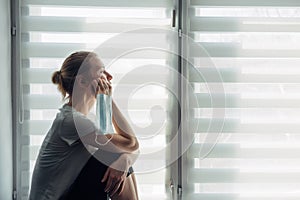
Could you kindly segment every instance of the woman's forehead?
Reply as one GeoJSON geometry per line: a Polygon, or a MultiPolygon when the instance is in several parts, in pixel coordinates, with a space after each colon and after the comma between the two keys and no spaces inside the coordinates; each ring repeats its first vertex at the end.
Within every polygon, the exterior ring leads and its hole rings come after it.
{"type": "Polygon", "coordinates": [[[97,57],[93,57],[90,61],[90,63],[94,69],[98,70],[97,71],[99,70],[103,70],[104,72],[105,68],[104,63],[98,58],[97,57]]]}

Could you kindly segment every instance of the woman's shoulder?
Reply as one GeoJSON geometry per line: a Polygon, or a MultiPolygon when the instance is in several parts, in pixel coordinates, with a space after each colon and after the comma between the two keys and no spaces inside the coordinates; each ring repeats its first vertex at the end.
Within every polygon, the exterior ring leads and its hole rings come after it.
{"type": "Polygon", "coordinates": [[[83,114],[75,110],[73,107],[66,104],[61,107],[59,117],[61,120],[62,125],[61,123],[63,129],[76,129],[79,135],[84,135],[91,132],[95,131],[96,129],[95,123],[93,121],[83,114]]]}
{"type": "Polygon", "coordinates": [[[66,122],[74,122],[74,120],[89,120],[86,117],[86,116],[81,113],[77,111],[73,107],[66,104],[65,104],[59,109],[60,111],[60,113],[59,113],[57,118],[61,119],[66,122]]]}

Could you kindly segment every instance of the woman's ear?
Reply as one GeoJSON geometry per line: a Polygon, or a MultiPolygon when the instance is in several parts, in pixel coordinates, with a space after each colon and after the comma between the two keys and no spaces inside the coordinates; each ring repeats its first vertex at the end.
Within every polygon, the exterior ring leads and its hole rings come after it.
{"type": "Polygon", "coordinates": [[[77,79],[76,81],[80,88],[87,88],[89,84],[88,85],[88,81],[81,75],[79,75],[78,74],[77,79]]]}

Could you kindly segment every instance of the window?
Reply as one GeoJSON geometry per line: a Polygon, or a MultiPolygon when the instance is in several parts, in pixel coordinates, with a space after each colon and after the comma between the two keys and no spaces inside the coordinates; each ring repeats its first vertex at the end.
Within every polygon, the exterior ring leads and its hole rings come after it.
{"type": "Polygon", "coordinates": [[[186,176],[184,199],[203,199],[207,200],[216,199],[295,199],[299,198],[299,138],[299,60],[299,24],[300,10],[298,1],[278,1],[274,0],[254,1],[191,0],[186,6],[189,12],[186,31],[201,46],[206,50],[210,57],[210,62],[204,62],[200,54],[192,47],[188,49],[193,63],[207,79],[201,79],[190,72],[190,81],[194,86],[194,93],[199,101],[198,107],[190,107],[193,111],[191,123],[199,125],[197,131],[193,133],[196,140],[187,153],[187,161],[184,165],[186,176]],[[209,70],[217,69],[218,73],[205,76],[209,70]]]}
{"type": "MultiPolygon", "coordinates": [[[[19,164],[21,173],[18,186],[21,190],[21,198],[26,200],[29,190],[31,177],[40,146],[59,108],[62,104],[61,97],[55,85],[51,84],[51,74],[60,67],[63,61],[70,53],[80,50],[88,50],[97,52],[106,65],[107,70],[114,76],[113,83],[114,97],[119,106],[131,121],[138,134],[141,148],[141,155],[149,154],[166,147],[166,138],[169,132],[166,128],[170,122],[166,109],[172,98],[166,89],[160,85],[151,83],[151,76],[165,81],[161,84],[169,84],[169,71],[166,67],[158,68],[158,66],[166,66],[171,58],[162,51],[149,48],[154,43],[164,46],[165,50],[171,48],[167,32],[158,30],[171,26],[171,1],[135,1],[127,2],[118,0],[108,1],[95,1],[91,0],[83,2],[65,1],[30,1],[21,1],[21,44],[22,94],[23,106],[20,115],[25,120],[21,124],[22,128],[21,149],[22,155],[19,164]],[[160,126],[155,133],[148,131],[152,126],[160,126]],[[153,117],[153,113],[161,113],[163,118],[153,117]],[[156,30],[154,34],[144,28],[156,30]],[[156,109],[157,105],[164,110],[156,109]]],[[[168,199],[165,190],[165,178],[167,169],[165,165],[165,154],[161,157],[143,160],[143,166],[138,161],[134,167],[137,175],[138,188],[141,199],[168,199]],[[156,166],[158,162],[160,167],[156,166]]]]}
{"type": "Polygon", "coordinates": [[[22,131],[17,140],[21,147],[20,151],[21,155],[17,163],[17,188],[22,200],[27,198],[31,175],[39,147],[61,103],[56,87],[49,81],[53,71],[59,68],[64,58],[72,52],[79,50],[95,50],[101,57],[114,77],[113,86],[116,90],[114,96],[124,112],[134,125],[140,141],[142,162],[137,162],[134,168],[137,173],[138,188],[141,199],[197,199],[214,200],[218,199],[237,200],[262,199],[299,199],[300,149],[299,125],[300,85],[299,55],[300,43],[299,31],[300,3],[296,0],[267,0],[263,1],[225,0],[133,0],[129,1],[115,0],[106,1],[98,0],[77,1],[61,0],[26,0],[20,1],[21,15],[20,19],[21,33],[21,91],[22,95],[18,119],[22,131]],[[175,137],[177,143],[168,146],[175,137]],[[116,59],[116,55],[122,55],[116,59]]]}

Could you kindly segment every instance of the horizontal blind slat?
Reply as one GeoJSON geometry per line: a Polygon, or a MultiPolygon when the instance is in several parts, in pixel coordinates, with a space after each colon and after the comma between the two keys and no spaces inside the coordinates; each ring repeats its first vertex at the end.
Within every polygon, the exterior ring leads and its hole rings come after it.
{"type": "Polygon", "coordinates": [[[254,194],[242,195],[239,193],[225,193],[222,192],[218,193],[198,193],[188,194],[186,199],[195,200],[203,199],[208,200],[254,200],[283,200],[281,199],[288,200],[298,200],[300,197],[300,195],[294,194],[296,195],[291,194],[287,194],[285,193],[280,195],[280,197],[278,193],[268,194],[267,196],[265,193],[259,194],[254,194]]]}
{"type": "Polygon", "coordinates": [[[300,130],[299,123],[293,123],[289,122],[283,123],[243,123],[238,119],[233,119],[227,118],[223,119],[219,119],[213,118],[215,119],[192,119],[190,122],[189,126],[196,130],[199,133],[203,133],[220,131],[220,127],[222,127],[222,133],[229,133],[250,134],[248,133],[257,134],[264,134],[264,133],[268,134],[272,133],[277,134],[291,133],[296,134],[300,133],[300,130]]]}
{"type": "Polygon", "coordinates": [[[198,6],[207,7],[212,6],[216,7],[220,6],[224,7],[229,6],[237,6],[241,7],[243,6],[250,7],[248,6],[259,7],[287,7],[300,6],[300,2],[299,1],[291,0],[281,1],[283,0],[269,0],[265,1],[255,0],[250,1],[238,0],[226,0],[228,1],[220,0],[191,0],[190,6],[198,6]]]}
{"type": "MultiPolygon", "coordinates": [[[[24,135],[37,136],[43,136],[47,133],[51,126],[53,122],[53,120],[25,120],[22,128],[23,132],[22,134],[24,135]]],[[[153,135],[153,129],[149,131],[145,131],[149,129],[145,128],[145,130],[141,133],[136,133],[138,137],[149,137],[149,135],[153,135]]],[[[157,120],[154,119],[151,123],[152,126],[155,127],[161,127],[161,121],[157,120]]],[[[139,122],[135,122],[134,125],[137,126],[144,127],[149,124],[147,123],[139,122]]],[[[171,121],[170,120],[167,120],[163,123],[169,124],[167,123],[171,123],[171,121]]],[[[165,131],[165,129],[161,129],[160,131],[165,131]]]]}
{"type": "Polygon", "coordinates": [[[278,19],[266,18],[254,18],[222,17],[192,17],[190,23],[190,27],[191,27],[190,31],[199,32],[216,32],[220,33],[225,32],[300,32],[300,26],[299,19],[291,18],[278,19]]]}
{"type": "MultiPolygon", "coordinates": [[[[63,98],[59,95],[36,94],[30,94],[32,95],[24,95],[24,107],[26,110],[35,109],[56,109],[60,107],[63,103],[61,99],[63,98]],[[42,104],[40,103],[43,102],[42,104]]],[[[117,97],[115,99],[121,108],[126,108],[132,110],[144,110],[144,111],[149,109],[149,105],[163,105],[165,104],[167,99],[165,98],[147,98],[149,97],[141,98],[131,98],[127,95],[129,94],[123,94],[126,95],[122,98],[119,93],[117,97]]]]}
{"type": "Polygon", "coordinates": [[[22,6],[29,5],[35,5],[50,6],[48,5],[55,6],[91,6],[112,7],[163,7],[167,8],[171,6],[172,6],[172,1],[168,0],[155,0],[147,1],[133,0],[129,1],[117,0],[109,0],[111,1],[103,0],[95,0],[83,1],[63,0],[65,1],[57,0],[50,0],[46,1],[36,0],[24,0],[21,2],[22,6]]]}
{"type": "Polygon", "coordinates": [[[155,199],[164,200],[169,200],[169,198],[164,194],[152,194],[150,195],[146,193],[144,194],[139,194],[139,197],[144,200],[151,200],[155,199]]]}
{"type": "MultiPolygon", "coordinates": [[[[124,73],[116,72],[118,73],[113,73],[113,78],[112,82],[116,84],[116,87],[122,87],[123,84],[128,84],[132,85],[128,88],[132,90],[134,85],[138,86],[138,84],[142,83],[146,83],[151,81],[155,82],[159,82],[163,84],[167,84],[168,82],[167,77],[168,79],[168,72],[163,69],[160,71],[153,71],[150,67],[149,70],[143,68],[143,73],[139,72],[142,70],[136,71],[129,71],[128,73],[124,73]],[[130,79],[130,77],[135,77],[135,79],[130,79]]],[[[23,71],[24,78],[23,83],[26,84],[52,84],[51,80],[51,76],[53,72],[57,70],[57,68],[24,68],[23,71]]],[[[118,92],[122,92],[121,88],[117,88],[118,92]]]]}
{"type": "Polygon", "coordinates": [[[26,43],[24,42],[22,46],[22,57],[23,59],[27,59],[31,57],[53,58],[62,57],[66,57],[70,54],[80,49],[81,50],[88,50],[86,45],[84,44],[63,44],[43,43],[26,43]]]}
{"type": "Polygon", "coordinates": [[[281,50],[275,49],[244,49],[240,43],[223,43],[203,42],[199,42],[197,46],[195,45],[191,45],[189,49],[191,58],[192,57],[208,57],[208,55],[211,57],[254,57],[267,58],[271,57],[276,58],[280,57],[285,58],[298,58],[299,56],[299,50],[297,49],[287,49],[281,50]],[[206,52],[202,51],[205,50],[206,52]]]}
{"type": "Polygon", "coordinates": [[[35,94],[31,94],[33,95],[24,95],[24,109],[28,110],[33,109],[56,109],[60,107],[61,107],[62,103],[61,98],[62,100],[62,97],[58,95],[35,94]],[[44,103],[41,103],[42,102],[44,103]]]}
{"type": "Polygon", "coordinates": [[[239,200],[239,194],[229,193],[219,193],[215,192],[213,193],[190,193],[186,195],[186,199],[195,200],[203,199],[208,200],[239,200]]]}
{"type": "MultiPolygon", "coordinates": [[[[57,43],[41,43],[37,42],[35,43],[23,43],[22,48],[22,53],[23,51],[22,58],[27,59],[31,57],[52,58],[62,57],[66,57],[70,54],[76,51],[81,50],[94,50],[89,48],[87,44],[61,43],[55,44],[57,43]]],[[[150,59],[165,59],[169,52],[157,51],[152,50],[150,54],[148,50],[142,50],[126,55],[126,58],[137,59],[145,58],[150,59]]],[[[128,49],[134,49],[134,46],[130,48],[126,46],[121,46],[117,47],[101,47],[101,58],[105,59],[106,58],[115,58],[124,54],[124,53],[128,53],[128,49]]]]}
{"type": "Polygon", "coordinates": [[[126,19],[122,18],[101,18],[95,22],[88,22],[88,18],[84,18],[64,17],[49,17],[23,16],[22,19],[22,32],[30,32],[34,31],[41,32],[59,32],[63,33],[66,32],[77,32],[108,33],[118,33],[135,29],[154,27],[161,28],[169,25],[168,22],[170,21],[167,19],[154,19],[130,18],[126,19]]]}
{"type": "Polygon", "coordinates": [[[206,150],[211,149],[211,150],[206,156],[206,158],[238,158],[257,159],[262,158],[260,159],[267,158],[275,158],[279,159],[298,158],[300,157],[300,147],[298,148],[287,148],[289,147],[283,148],[251,148],[241,147],[241,145],[237,144],[221,144],[219,143],[215,144],[211,144],[205,143],[204,145],[202,144],[193,144],[189,152],[188,151],[188,156],[190,159],[193,158],[198,158],[202,155],[208,153],[206,150]],[[200,152],[201,148],[205,149],[204,151],[200,152]]]}
{"type": "Polygon", "coordinates": [[[243,172],[238,169],[231,169],[233,168],[225,169],[219,169],[215,168],[211,169],[199,168],[190,169],[188,177],[188,182],[199,183],[254,183],[258,182],[262,183],[267,182],[298,182],[300,176],[300,172],[243,172]]]}
{"type": "Polygon", "coordinates": [[[291,98],[279,96],[280,95],[279,93],[277,97],[270,96],[272,97],[258,98],[260,97],[255,98],[255,97],[250,98],[244,97],[243,98],[241,94],[215,94],[207,93],[203,94],[196,94],[197,102],[193,103],[189,105],[195,108],[208,108],[212,107],[217,108],[299,108],[300,106],[300,97],[296,98],[291,97],[291,98]]]}
{"type": "Polygon", "coordinates": [[[42,135],[44,136],[47,132],[51,126],[53,122],[52,120],[25,120],[22,129],[23,127],[23,134],[26,135],[42,135]]]}
{"type": "MultiPolygon", "coordinates": [[[[22,151],[24,156],[25,157],[21,159],[25,161],[32,160],[36,160],[37,157],[40,149],[40,146],[34,145],[28,146],[30,145],[23,145],[22,147],[22,151]],[[27,157],[27,152],[29,152],[29,157],[27,157]]],[[[155,147],[157,146],[151,147],[152,146],[148,146],[143,148],[143,150],[147,152],[157,152],[158,149],[161,149],[161,147],[155,147]]],[[[151,158],[152,162],[158,161],[156,162],[161,162],[161,158],[151,158]]],[[[161,184],[161,179],[156,179],[154,178],[148,181],[151,182],[149,183],[159,181],[161,184]]],[[[162,173],[163,174],[165,173],[161,172],[158,174],[162,173]]],[[[147,180],[144,182],[147,183],[147,180]]],[[[147,175],[146,177],[148,177],[147,175]]],[[[152,176],[152,173],[151,174],[152,176]]]]}
{"type": "MultiPolygon", "coordinates": [[[[199,68],[198,66],[190,67],[189,74],[189,81],[194,84],[197,83],[204,83],[208,82],[222,83],[222,82],[227,83],[278,83],[276,84],[283,83],[300,83],[300,74],[296,73],[286,74],[273,74],[265,72],[257,73],[258,74],[252,73],[244,73],[239,69],[231,67],[225,68],[219,68],[211,67],[199,68]]],[[[222,88],[221,86],[216,88],[222,88]]],[[[203,58],[206,59],[208,58],[203,58]]]]}

